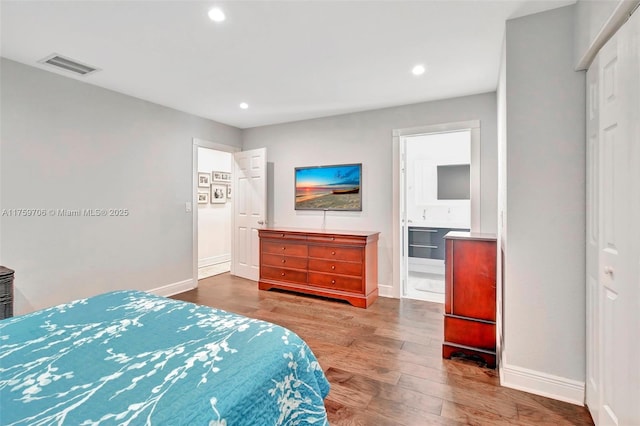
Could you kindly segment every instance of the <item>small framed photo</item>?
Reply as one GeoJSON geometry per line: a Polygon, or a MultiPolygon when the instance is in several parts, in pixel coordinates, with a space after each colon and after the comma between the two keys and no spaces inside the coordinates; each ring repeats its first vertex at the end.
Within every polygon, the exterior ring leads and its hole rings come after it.
{"type": "Polygon", "coordinates": [[[226,195],[227,199],[230,199],[231,198],[232,188],[231,190],[231,185],[227,185],[226,191],[226,195]]]}
{"type": "Polygon", "coordinates": [[[215,182],[221,182],[230,183],[231,181],[231,173],[218,171],[213,171],[212,174],[214,183],[215,182]]]}
{"type": "Polygon", "coordinates": [[[210,173],[205,173],[199,172],[198,175],[198,186],[201,187],[209,187],[211,183],[210,179],[211,177],[210,173]]]}
{"type": "Polygon", "coordinates": [[[209,201],[209,193],[203,192],[198,192],[198,204],[207,204],[209,201]]]}
{"type": "Polygon", "coordinates": [[[211,192],[210,201],[212,203],[225,203],[226,201],[226,185],[222,185],[212,184],[211,187],[210,194],[211,192]]]}

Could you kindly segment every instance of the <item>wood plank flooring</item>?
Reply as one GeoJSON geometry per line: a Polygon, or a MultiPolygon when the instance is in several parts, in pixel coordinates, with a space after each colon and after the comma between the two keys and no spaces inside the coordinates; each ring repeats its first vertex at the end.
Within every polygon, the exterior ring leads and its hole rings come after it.
{"type": "Polygon", "coordinates": [[[343,302],[276,291],[259,291],[255,282],[232,276],[228,273],[200,280],[198,289],[179,294],[172,298],[218,308],[278,324],[295,332],[307,342],[319,360],[331,385],[331,390],[325,402],[331,425],[461,425],[593,425],[592,420],[586,408],[506,388],[500,387],[496,370],[483,368],[472,362],[460,360],[442,360],[441,355],[443,328],[443,308],[441,304],[403,299],[380,298],[368,309],[355,308],[343,302]]]}

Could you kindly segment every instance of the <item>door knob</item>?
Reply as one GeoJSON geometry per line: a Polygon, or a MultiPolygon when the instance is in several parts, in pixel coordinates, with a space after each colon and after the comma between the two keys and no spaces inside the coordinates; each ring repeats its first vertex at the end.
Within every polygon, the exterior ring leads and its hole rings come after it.
{"type": "Polygon", "coordinates": [[[604,269],[604,273],[608,275],[613,275],[614,271],[614,269],[613,268],[609,266],[605,266],[604,269]]]}
{"type": "Polygon", "coordinates": [[[264,225],[265,223],[265,222],[261,220],[257,222],[259,225],[264,225]]]}

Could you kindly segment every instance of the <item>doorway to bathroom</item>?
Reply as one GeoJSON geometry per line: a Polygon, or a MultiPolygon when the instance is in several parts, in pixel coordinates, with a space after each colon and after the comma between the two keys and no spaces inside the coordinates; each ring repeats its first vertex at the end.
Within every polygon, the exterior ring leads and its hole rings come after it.
{"type": "Polygon", "coordinates": [[[401,176],[400,195],[402,223],[402,297],[444,303],[445,295],[445,243],[444,236],[450,231],[469,231],[472,227],[472,128],[427,133],[402,136],[400,140],[401,176]]]}

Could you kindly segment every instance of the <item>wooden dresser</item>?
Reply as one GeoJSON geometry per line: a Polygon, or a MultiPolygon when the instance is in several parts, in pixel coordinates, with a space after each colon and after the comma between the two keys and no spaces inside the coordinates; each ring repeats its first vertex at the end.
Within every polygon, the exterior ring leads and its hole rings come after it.
{"type": "Polygon", "coordinates": [[[484,234],[468,232],[449,232],[445,237],[445,304],[443,358],[449,358],[453,355],[460,355],[483,360],[488,367],[495,368],[496,362],[496,240],[495,234],[484,234]]]}
{"type": "Polygon", "coordinates": [[[378,232],[346,231],[321,231],[281,228],[259,230],[260,244],[260,270],[259,289],[266,290],[277,288],[345,300],[355,306],[365,308],[372,304],[378,297],[378,254],[377,250],[378,232]]]}

